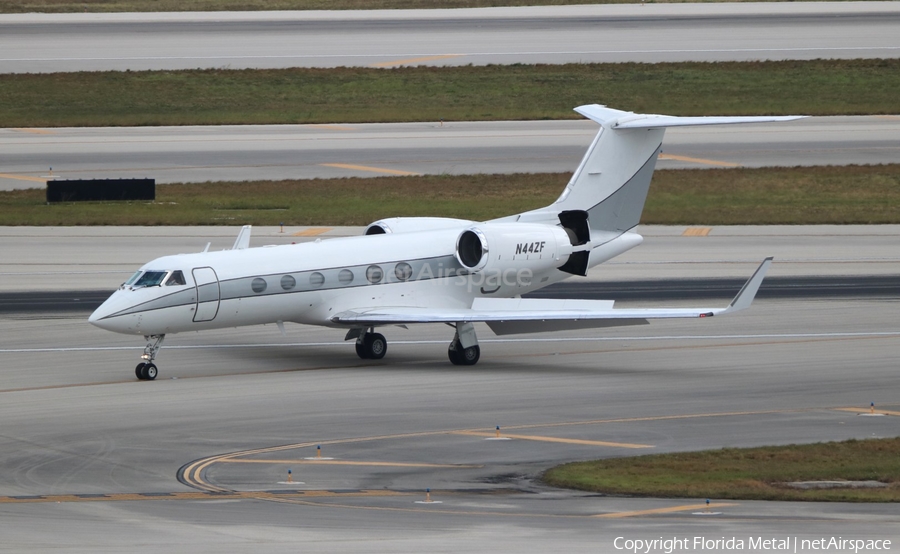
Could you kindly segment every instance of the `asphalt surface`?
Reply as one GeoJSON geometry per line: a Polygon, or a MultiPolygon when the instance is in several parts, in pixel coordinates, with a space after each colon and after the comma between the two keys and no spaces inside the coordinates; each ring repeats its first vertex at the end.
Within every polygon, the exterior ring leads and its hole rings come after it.
{"type": "Polygon", "coordinates": [[[539,63],[706,61],[837,58],[892,58],[900,54],[900,8],[890,2],[727,3],[572,6],[454,10],[393,10],[366,12],[294,12],[138,14],[22,14],[0,16],[0,73],[207,68],[240,68],[431,65],[539,63]]]}
{"type": "MultiPolygon", "coordinates": [[[[142,341],[97,330],[84,321],[88,310],[21,311],[0,314],[0,549],[11,551],[217,552],[221,551],[428,552],[614,552],[616,537],[650,540],[661,537],[750,538],[786,537],[790,541],[826,537],[900,540],[900,517],[893,505],[713,501],[708,515],[701,499],[620,498],[552,489],[539,481],[543,469],[570,460],[711,448],[898,436],[898,415],[860,416],[873,401],[879,413],[898,414],[900,334],[896,313],[899,226],[710,228],[703,237],[678,227],[642,227],[646,243],[594,271],[584,282],[640,280],[630,305],[656,305],[653,294],[676,294],[689,280],[725,289],[751,273],[761,252],[777,255],[771,282],[788,285],[785,295],[759,299],[750,310],[730,317],[653,324],[640,327],[498,338],[479,327],[483,358],[475,368],[452,367],[445,356],[450,331],[441,325],[383,329],[390,344],[384,361],[360,361],[338,331],[290,325],[283,337],[273,325],[169,336],[159,356],[160,378],[138,383],[132,375],[142,341]],[[819,293],[793,292],[793,284],[819,293]]],[[[1,228],[0,291],[46,293],[51,304],[76,290],[113,286],[137,264],[161,253],[230,246],[234,230],[221,228],[110,228],[1,228]]],[[[251,245],[297,240],[306,229],[256,229],[251,245]]],[[[360,229],[331,229],[321,237],[356,234],[360,229]]]]}
{"type": "MultiPolygon", "coordinates": [[[[42,187],[49,175],[62,178],[154,178],[159,183],[234,180],[357,177],[398,174],[440,174],[573,172],[597,131],[596,123],[585,120],[563,121],[485,122],[247,126],[108,128],[0,129],[0,190],[42,187]]],[[[816,117],[785,123],[668,129],[657,168],[689,168],[867,164],[890,163],[900,159],[900,116],[859,116],[855,117],[816,117]]]]}

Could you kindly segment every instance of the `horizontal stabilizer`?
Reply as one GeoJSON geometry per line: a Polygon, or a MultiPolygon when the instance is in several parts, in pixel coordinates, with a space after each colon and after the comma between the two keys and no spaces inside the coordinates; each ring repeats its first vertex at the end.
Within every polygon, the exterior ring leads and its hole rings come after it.
{"type": "Polygon", "coordinates": [[[685,117],[650,114],[640,114],[612,109],[598,104],[581,106],[574,110],[606,128],[617,129],[648,129],[689,126],[759,123],[791,121],[804,118],[808,116],[715,116],[685,117]]]}

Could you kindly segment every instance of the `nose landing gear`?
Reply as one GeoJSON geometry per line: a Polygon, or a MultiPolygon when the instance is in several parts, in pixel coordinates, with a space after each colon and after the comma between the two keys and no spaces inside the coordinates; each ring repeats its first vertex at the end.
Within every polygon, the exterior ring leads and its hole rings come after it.
{"type": "Polygon", "coordinates": [[[155,380],[158,374],[158,368],[153,362],[166,335],[158,335],[144,336],[148,342],[141,357],[142,361],[135,367],[135,375],[140,380],[155,380]]]}

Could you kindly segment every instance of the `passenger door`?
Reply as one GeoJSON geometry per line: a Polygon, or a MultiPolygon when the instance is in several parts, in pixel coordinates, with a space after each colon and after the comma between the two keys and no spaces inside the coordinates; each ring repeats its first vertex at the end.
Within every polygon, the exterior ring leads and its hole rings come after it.
{"type": "Polygon", "coordinates": [[[220,296],[220,288],[216,273],[211,267],[201,267],[192,270],[193,277],[195,282],[197,302],[193,322],[203,322],[213,320],[216,316],[219,308],[220,296]]]}

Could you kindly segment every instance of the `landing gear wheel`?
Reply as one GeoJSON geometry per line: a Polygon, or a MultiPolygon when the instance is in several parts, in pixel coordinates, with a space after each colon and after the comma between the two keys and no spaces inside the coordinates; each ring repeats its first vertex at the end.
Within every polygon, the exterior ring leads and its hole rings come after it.
{"type": "Polygon", "coordinates": [[[364,344],[358,341],[357,341],[355,345],[356,352],[360,359],[368,359],[368,357],[364,344]]]}
{"type": "Polygon", "coordinates": [[[385,356],[387,349],[387,343],[385,337],[378,333],[365,333],[363,340],[362,348],[365,354],[365,359],[381,359],[385,356]]]}
{"type": "Polygon", "coordinates": [[[455,365],[466,365],[470,366],[476,364],[480,358],[480,346],[476,345],[463,349],[458,340],[454,340],[448,349],[448,359],[455,365]]]}
{"type": "Polygon", "coordinates": [[[158,373],[158,368],[152,363],[142,363],[137,365],[135,369],[135,374],[139,380],[153,380],[157,377],[158,373]]]}
{"type": "Polygon", "coordinates": [[[145,380],[155,380],[158,374],[158,368],[152,363],[146,363],[143,368],[142,374],[145,380]]]}

